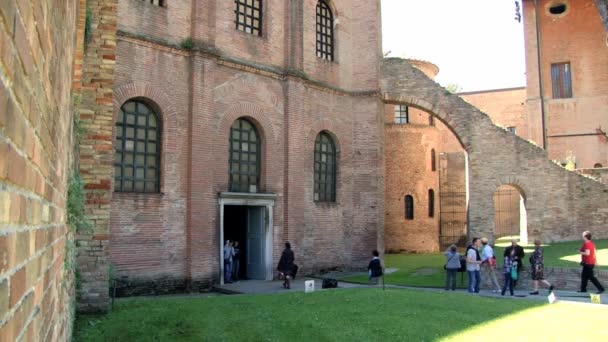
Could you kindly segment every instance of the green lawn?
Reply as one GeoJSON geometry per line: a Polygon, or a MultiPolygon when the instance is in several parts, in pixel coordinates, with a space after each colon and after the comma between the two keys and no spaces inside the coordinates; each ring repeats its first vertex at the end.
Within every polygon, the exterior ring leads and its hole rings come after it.
{"type": "Polygon", "coordinates": [[[103,316],[78,316],[74,341],[310,341],[472,341],[491,334],[493,342],[506,338],[510,341],[537,340],[580,340],[582,327],[587,327],[584,340],[593,341],[608,340],[608,325],[604,324],[608,309],[604,306],[559,303],[551,305],[522,300],[484,298],[460,293],[443,293],[374,288],[370,289],[330,290],[306,294],[299,292],[271,295],[245,296],[226,296],[203,298],[188,298],[128,299],[117,302],[113,312],[103,316]]]}
{"type": "MultiPolygon", "coordinates": [[[[416,286],[442,287],[445,283],[445,272],[443,268],[446,259],[442,253],[433,254],[394,254],[385,256],[385,266],[391,268],[398,268],[397,272],[385,276],[386,284],[416,286]]],[[[544,260],[546,266],[579,268],[580,256],[577,252],[583,242],[563,242],[565,243],[548,244],[543,247],[545,255],[544,260]]],[[[608,269],[608,240],[595,240],[598,259],[598,269],[608,269]]],[[[506,246],[510,245],[509,238],[497,241],[495,249],[499,264],[503,264],[501,257],[506,246]]],[[[346,277],[341,279],[346,281],[367,283],[367,275],[346,277]]],[[[526,256],[523,264],[528,265],[528,256],[533,250],[533,245],[525,245],[526,256]]],[[[467,279],[465,274],[464,283],[461,283],[461,274],[458,274],[458,287],[466,288],[467,279]]]]}

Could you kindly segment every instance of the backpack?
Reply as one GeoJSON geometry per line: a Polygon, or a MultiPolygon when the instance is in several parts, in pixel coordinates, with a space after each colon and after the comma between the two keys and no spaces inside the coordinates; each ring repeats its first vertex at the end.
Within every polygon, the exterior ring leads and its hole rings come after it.
{"type": "Polygon", "coordinates": [[[381,263],[379,259],[375,259],[370,262],[371,277],[379,277],[383,275],[383,273],[381,263]]]}
{"type": "Polygon", "coordinates": [[[466,270],[466,264],[467,264],[466,260],[466,256],[460,256],[460,267],[458,271],[459,272],[465,272],[466,270]]]}
{"type": "Polygon", "coordinates": [[[322,282],[322,287],[323,289],[332,288],[337,288],[338,286],[338,282],[336,279],[330,278],[324,278],[322,282]]]}

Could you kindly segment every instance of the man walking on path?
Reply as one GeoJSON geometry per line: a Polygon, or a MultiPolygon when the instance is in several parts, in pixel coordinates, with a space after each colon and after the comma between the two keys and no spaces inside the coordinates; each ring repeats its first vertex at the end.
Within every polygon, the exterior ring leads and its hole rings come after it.
{"type": "Polygon", "coordinates": [[[497,293],[501,291],[501,288],[498,282],[495,272],[496,265],[496,261],[492,247],[489,244],[488,239],[484,237],[481,239],[482,245],[481,258],[482,260],[483,278],[486,279],[486,284],[489,283],[491,288],[493,288],[492,292],[497,293]]]}
{"type": "Polygon", "coordinates": [[[594,243],[591,240],[592,237],[590,231],[584,231],[583,234],[584,243],[579,251],[582,256],[581,266],[582,264],[581,285],[579,292],[587,292],[587,286],[589,279],[597,289],[599,294],[603,293],[605,289],[595,276],[593,270],[596,263],[596,251],[594,243]]]}

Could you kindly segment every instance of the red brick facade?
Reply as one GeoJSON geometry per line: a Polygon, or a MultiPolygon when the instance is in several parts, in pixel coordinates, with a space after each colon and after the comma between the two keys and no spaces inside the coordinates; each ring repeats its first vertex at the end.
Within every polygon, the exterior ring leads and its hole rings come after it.
{"type": "Polygon", "coordinates": [[[68,178],[72,170],[72,119],[73,111],[72,88],[73,76],[78,83],[78,68],[74,68],[74,61],[82,53],[76,42],[83,39],[84,17],[83,2],[3,1],[0,5],[0,341],[46,341],[67,340],[71,338],[73,315],[74,275],[70,260],[72,253],[72,234],[66,225],[66,202],[68,178]]]}

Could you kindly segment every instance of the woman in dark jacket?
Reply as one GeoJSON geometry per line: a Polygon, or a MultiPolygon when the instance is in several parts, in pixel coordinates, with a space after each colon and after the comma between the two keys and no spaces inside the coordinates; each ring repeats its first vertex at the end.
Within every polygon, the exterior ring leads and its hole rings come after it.
{"type": "Polygon", "coordinates": [[[284,280],[283,287],[289,290],[290,286],[290,278],[292,277],[294,268],[294,254],[292,250],[291,251],[291,246],[289,242],[286,242],[284,251],[283,251],[280,259],[278,265],[277,270],[284,275],[284,280]]]}

